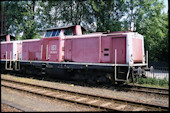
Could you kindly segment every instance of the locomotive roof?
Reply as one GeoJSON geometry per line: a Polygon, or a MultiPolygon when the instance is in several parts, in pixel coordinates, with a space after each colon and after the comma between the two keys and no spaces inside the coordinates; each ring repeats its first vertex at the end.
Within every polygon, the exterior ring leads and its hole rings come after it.
{"type": "Polygon", "coordinates": [[[0,36],[0,42],[5,41],[15,40],[16,38],[16,37],[9,34],[9,36],[9,38],[7,38],[7,36],[8,34],[3,34],[1,35],[0,36]]]}
{"type": "MultiPolygon", "coordinates": [[[[49,28],[45,29],[45,31],[52,30],[53,30],[56,29],[54,30],[59,29],[64,29],[69,28],[73,28],[77,25],[73,25],[69,26],[59,27],[49,28]]],[[[85,28],[81,26],[82,30],[85,31],[87,30],[85,28]]]]}
{"type": "MultiPolygon", "coordinates": [[[[3,38],[7,36],[9,34],[2,34],[1,36],[0,34],[0,38],[3,38]]],[[[11,38],[17,38],[14,36],[10,35],[11,38]]]]}

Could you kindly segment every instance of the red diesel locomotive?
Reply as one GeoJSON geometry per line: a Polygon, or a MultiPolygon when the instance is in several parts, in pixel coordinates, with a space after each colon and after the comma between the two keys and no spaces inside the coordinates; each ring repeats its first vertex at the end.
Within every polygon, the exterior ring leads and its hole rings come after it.
{"type": "Polygon", "coordinates": [[[33,39],[18,41],[10,41],[8,36],[6,41],[1,41],[1,74],[8,71],[26,74],[30,74],[38,76],[52,76],[57,78],[77,80],[80,80],[91,83],[102,82],[111,82],[113,83],[118,81],[123,82],[128,81],[130,78],[142,76],[144,75],[148,65],[147,58],[145,54],[144,45],[144,40],[143,36],[136,32],[124,31],[104,33],[102,32],[83,34],[85,29],[79,25],[69,26],[65,27],[55,28],[46,29],[42,39],[33,39]]]}

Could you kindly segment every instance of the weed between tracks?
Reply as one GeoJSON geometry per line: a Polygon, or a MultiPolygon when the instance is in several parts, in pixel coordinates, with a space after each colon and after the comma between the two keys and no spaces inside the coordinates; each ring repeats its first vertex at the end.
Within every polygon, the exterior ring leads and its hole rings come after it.
{"type": "MultiPolygon", "coordinates": [[[[142,86],[151,87],[156,87],[165,88],[169,88],[169,83],[166,78],[162,79],[158,79],[149,77],[145,78],[140,78],[138,79],[138,83],[137,84],[142,86]]],[[[135,80],[136,82],[136,79],[135,80]]]]}
{"type": "Polygon", "coordinates": [[[142,84],[149,85],[157,87],[163,87],[168,88],[169,87],[169,83],[166,79],[165,77],[163,80],[159,80],[155,78],[151,78],[149,77],[147,78],[140,78],[138,84],[142,84]]]}

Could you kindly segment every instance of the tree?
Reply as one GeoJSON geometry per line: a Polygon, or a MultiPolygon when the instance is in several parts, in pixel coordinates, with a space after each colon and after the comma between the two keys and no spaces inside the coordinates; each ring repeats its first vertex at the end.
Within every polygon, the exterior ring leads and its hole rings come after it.
{"type": "Polygon", "coordinates": [[[105,31],[109,30],[114,31],[119,31],[121,30],[121,26],[122,22],[120,21],[122,17],[123,17],[126,12],[126,10],[127,6],[124,4],[124,0],[106,0],[108,1],[100,0],[91,0],[90,2],[89,0],[89,5],[90,3],[93,11],[94,18],[96,19],[97,25],[97,31],[105,31]]]}
{"type": "Polygon", "coordinates": [[[39,35],[38,34],[36,28],[37,30],[37,25],[35,20],[34,19],[35,14],[36,16],[35,9],[35,1],[4,1],[4,6],[6,13],[6,23],[7,33],[17,35],[17,37],[19,33],[23,32],[22,40],[23,39],[27,39],[36,38],[35,36],[39,35]]]}
{"type": "Polygon", "coordinates": [[[127,18],[123,20],[124,24],[124,30],[127,30],[132,27],[132,22],[134,25],[134,30],[144,36],[145,45],[145,49],[149,51],[150,55],[149,60],[156,61],[160,60],[165,61],[169,60],[168,59],[168,50],[168,15],[161,13],[162,9],[164,8],[163,1],[159,2],[158,0],[138,0],[140,1],[132,0],[127,0],[125,4],[129,5],[127,14],[127,18]]]}
{"type": "Polygon", "coordinates": [[[73,25],[81,25],[88,29],[89,29],[88,26],[89,24],[93,24],[93,17],[91,15],[93,14],[90,11],[89,7],[90,7],[87,1],[72,0],[66,1],[59,0],[57,1],[52,1],[40,2],[40,13],[44,15],[42,15],[40,16],[41,24],[43,28],[54,27],[58,27],[62,25],[62,26],[73,25]]]}
{"type": "Polygon", "coordinates": [[[49,28],[62,26],[73,25],[77,25],[77,24],[81,25],[85,28],[90,32],[100,31],[104,32],[108,30],[113,31],[130,30],[134,28],[133,30],[143,35],[144,37],[145,49],[149,51],[150,55],[150,60],[156,61],[161,60],[168,61],[168,46],[168,15],[160,12],[164,8],[163,1],[153,0],[89,0],[83,1],[77,0],[61,1],[63,0],[53,1],[37,1],[33,0],[31,1],[3,1],[2,3],[6,12],[6,23],[7,33],[11,33],[19,37],[19,33],[23,32],[22,39],[35,38],[38,36],[38,31],[44,30],[45,28],[49,28]]]}

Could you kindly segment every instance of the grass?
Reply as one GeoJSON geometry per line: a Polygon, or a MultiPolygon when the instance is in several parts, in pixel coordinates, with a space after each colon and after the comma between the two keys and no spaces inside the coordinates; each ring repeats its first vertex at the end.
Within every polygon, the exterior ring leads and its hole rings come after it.
{"type": "Polygon", "coordinates": [[[147,77],[149,78],[139,78],[138,84],[140,85],[152,87],[156,87],[169,88],[169,83],[167,79],[165,77],[163,80],[154,78],[147,77]]]}

